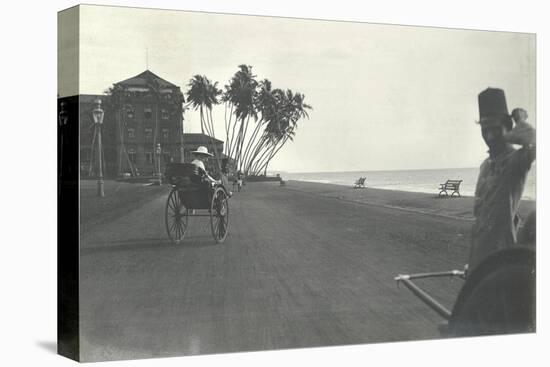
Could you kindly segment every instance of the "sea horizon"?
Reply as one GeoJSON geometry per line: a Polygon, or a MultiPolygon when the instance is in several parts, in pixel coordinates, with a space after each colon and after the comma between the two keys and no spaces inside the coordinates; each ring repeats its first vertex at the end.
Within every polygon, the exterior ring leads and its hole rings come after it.
{"type": "MultiPolygon", "coordinates": [[[[467,167],[463,168],[438,168],[393,170],[363,170],[341,171],[291,172],[272,171],[281,175],[284,180],[292,180],[352,186],[359,177],[366,177],[366,187],[402,191],[430,193],[439,193],[439,185],[449,179],[455,179],[462,180],[460,191],[461,196],[474,196],[479,171],[479,167],[467,167]]],[[[526,180],[522,200],[536,200],[536,169],[534,166],[529,173],[526,180]]]]}

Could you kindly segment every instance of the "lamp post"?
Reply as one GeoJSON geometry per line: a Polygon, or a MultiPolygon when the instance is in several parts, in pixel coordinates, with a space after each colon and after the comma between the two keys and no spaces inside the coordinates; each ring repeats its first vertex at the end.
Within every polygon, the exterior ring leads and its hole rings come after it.
{"type": "Polygon", "coordinates": [[[157,157],[157,175],[158,183],[160,186],[161,182],[161,161],[160,156],[161,158],[161,152],[162,152],[160,143],[157,143],[155,152],[157,157]]]}
{"type": "Polygon", "coordinates": [[[60,102],[59,121],[59,126],[62,127],[66,125],[68,120],[68,113],[66,110],[66,103],[67,102],[63,101],[61,102],[60,102]]]}
{"type": "Polygon", "coordinates": [[[95,128],[97,132],[98,142],[98,172],[97,191],[97,195],[104,198],[104,187],[103,172],[102,151],[102,147],[101,130],[103,122],[104,115],[104,111],[101,107],[101,100],[96,98],[95,103],[95,107],[92,112],[94,123],[95,128]]]}
{"type": "Polygon", "coordinates": [[[63,159],[64,143],[65,127],[68,121],[68,113],[66,110],[66,102],[62,101],[60,104],[60,109],[58,117],[59,128],[58,157],[59,161],[58,166],[59,177],[63,177],[63,167],[64,163],[63,159]]]}

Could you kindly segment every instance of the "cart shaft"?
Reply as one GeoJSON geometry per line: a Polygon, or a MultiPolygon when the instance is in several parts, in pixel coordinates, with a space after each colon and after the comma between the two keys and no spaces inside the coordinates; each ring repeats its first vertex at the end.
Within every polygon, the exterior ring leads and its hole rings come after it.
{"type": "Polygon", "coordinates": [[[415,284],[411,280],[407,278],[399,278],[399,277],[395,279],[404,283],[407,288],[419,298],[427,305],[435,311],[441,316],[447,320],[451,319],[451,312],[437,301],[430,295],[415,284]]]}

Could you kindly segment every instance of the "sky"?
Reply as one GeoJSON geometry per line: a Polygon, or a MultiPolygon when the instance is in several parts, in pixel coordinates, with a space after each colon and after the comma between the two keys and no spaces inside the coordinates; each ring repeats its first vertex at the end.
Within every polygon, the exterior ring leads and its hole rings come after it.
{"type": "MultiPolygon", "coordinates": [[[[251,65],[259,80],[266,78],[271,80],[274,88],[290,89],[305,94],[305,102],[313,107],[309,119],[300,120],[295,139],[284,147],[272,162],[268,169],[293,172],[384,170],[477,167],[487,154],[477,123],[478,117],[477,94],[488,87],[499,87],[505,90],[509,109],[522,107],[528,110],[531,124],[535,125],[536,75],[535,35],[525,33],[497,32],[312,20],[113,7],[82,6],[80,18],[80,94],[100,94],[114,83],[136,75],[148,68],[161,77],[181,87],[184,94],[192,75],[202,74],[224,86],[241,64],[251,65]]],[[[198,112],[187,111],[185,132],[200,132],[200,123],[198,112]]],[[[219,139],[223,140],[224,109],[221,105],[214,108],[214,118],[219,139]]]]}

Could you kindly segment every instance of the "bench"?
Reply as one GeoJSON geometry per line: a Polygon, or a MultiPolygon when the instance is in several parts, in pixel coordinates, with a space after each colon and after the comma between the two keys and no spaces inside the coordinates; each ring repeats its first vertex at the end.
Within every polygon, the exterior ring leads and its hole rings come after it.
{"type": "Polygon", "coordinates": [[[449,191],[453,191],[452,192],[450,196],[453,197],[456,193],[459,197],[461,196],[459,191],[461,183],[464,180],[448,180],[444,183],[440,184],[439,191],[439,197],[445,196],[449,196],[449,191]]]}
{"type": "Polygon", "coordinates": [[[365,183],[366,177],[361,177],[355,182],[354,187],[355,188],[365,188],[365,183]]]}

